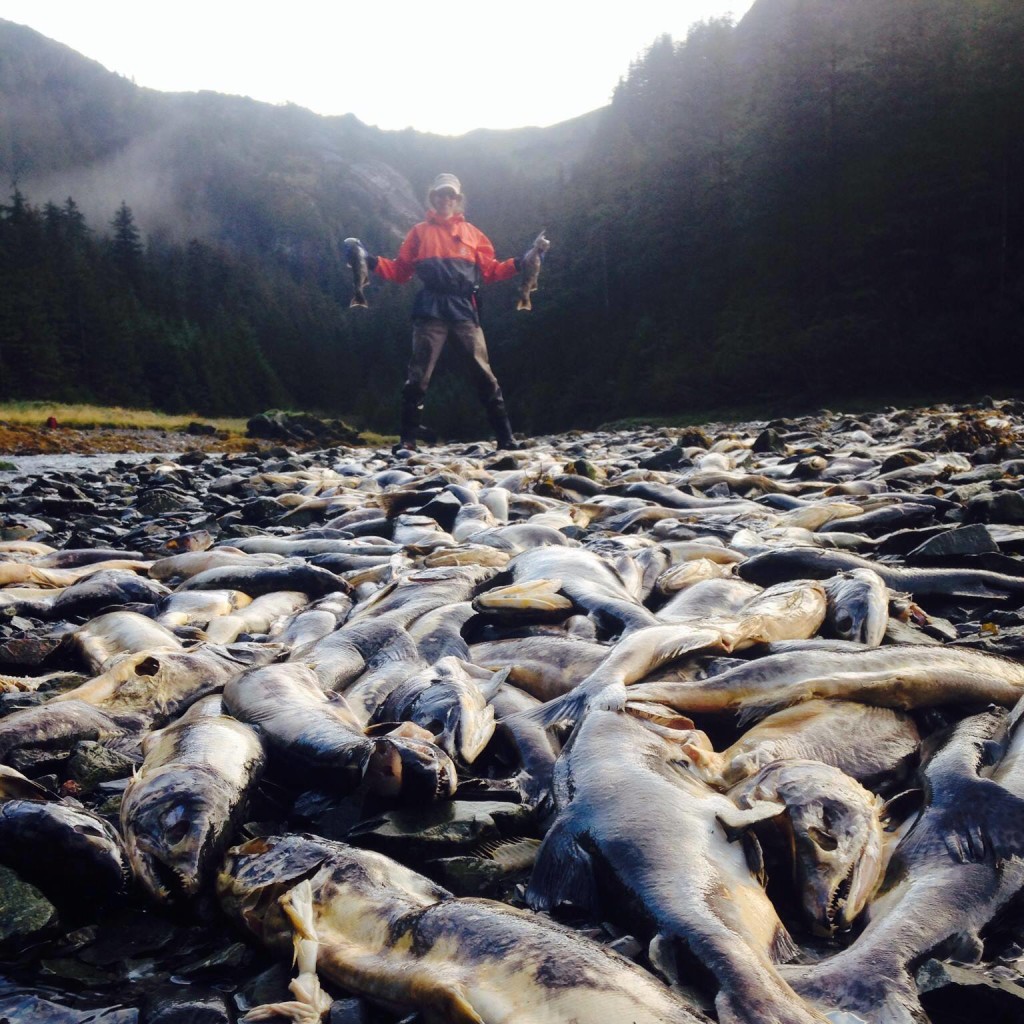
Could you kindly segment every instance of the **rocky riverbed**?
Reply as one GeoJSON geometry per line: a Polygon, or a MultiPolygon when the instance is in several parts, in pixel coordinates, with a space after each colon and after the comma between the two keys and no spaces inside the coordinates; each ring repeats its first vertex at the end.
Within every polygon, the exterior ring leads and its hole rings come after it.
{"type": "MultiPolygon", "coordinates": [[[[647,783],[613,735],[659,736],[691,794],[662,820],[682,821],[700,794],[744,808],[754,777],[785,760],[755,744],[750,724],[789,705],[862,706],[898,717],[903,752],[865,768],[856,735],[833,734],[827,767],[857,787],[842,813],[864,804],[863,833],[817,919],[774,826],[743,825],[752,872],[733,857],[740,834],[708,819],[716,840],[701,860],[733,865],[715,884],[767,902],[793,964],[735,922],[720,952],[752,948],[759,979],[800,1020],[881,1021],[870,998],[839,987],[810,962],[860,964],[885,921],[918,913],[899,878],[949,873],[948,925],[884,939],[893,974],[873,979],[885,997],[938,1023],[1020,1019],[1024,930],[1015,879],[1024,849],[964,800],[965,834],[935,818],[929,793],[958,802],[937,765],[984,730],[984,769],[963,769],[1012,815],[1024,793],[1017,771],[1016,715],[1007,716],[1024,686],[1024,402],[992,401],[983,406],[825,412],[806,418],[538,437],[514,453],[475,443],[432,447],[402,458],[374,446],[290,447],[272,439],[218,451],[217,440],[133,432],[144,451],[54,445],[53,454],[15,455],[0,476],[0,947],[0,1021],[231,1022],[253,1007],[290,999],[290,936],[273,938],[264,900],[248,905],[226,849],[269,850],[278,836],[301,834],[327,841],[328,860],[370,851],[429,878],[454,918],[477,897],[571,927],[565,955],[608,955],[608,972],[657,980],[676,975],[652,944],[651,916],[673,916],[661,949],[693,945],[695,923],[719,912],[712,906],[633,906],[654,896],[613,864],[571,893],[552,884],[552,837],[571,833],[589,799],[586,849],[601,852],[604,796],[557,782],[588,775],[580,761],[590,744],[620,765],[625,800],[643,806],[647,783]],[[211,720],[252,747],[233,769],[231,806],[218,818],[154,787],[170,765],[201,790],[209,770],[193,741],[211,720]],[[298,736],[281,715],[300,705],[317,732],[298,736]],[[942,837],[933,853],[898,840],[931,829],[942,837]],[[765,693],[741,689],[753,668],[774,681],[765,693]],[[895,659],[854,692],[845,680],[895,659]],[[979,838],[957,857],[947,852],[968,834],[979,838]],[[831,665],[804,683],[806,665],[831,665]],[[199,839],[168,840],[187,825],[199,839]]],[[[341,984],[345,966],[320,949],[329,1020],[391,1024],[429,1008],[403,981],[402,949],[376,950],[376,982],[341,984]]],[[[680,959],[672,1001],[686,1020],[712,1019],[744,996],[680,959]]],[[[656,824],[620,840],[686,885],[693,864],[656,862],[656,824]]],[[[790,834],[820,835],[764,776],[756,799],[778,801],[790,834]]],[[[313,886],[318,927],[329,933],[325,896],[313,886]]]]}

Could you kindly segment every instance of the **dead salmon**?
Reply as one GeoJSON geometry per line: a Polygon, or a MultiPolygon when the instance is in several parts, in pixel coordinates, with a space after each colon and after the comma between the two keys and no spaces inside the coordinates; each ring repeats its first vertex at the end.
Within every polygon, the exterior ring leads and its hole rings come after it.
{"type": "Polygon", "coordinates": [[[174,724],[150,734],[143,742],[144,764],[130,781],[121,804],[120,817],[127,853],[134,875],[150,895],[159,902],[196,895],[219,858],[249,794],[262,773],[265,761],[264,749],[253,728],[223,714],[207,714],[203,705],[212,700],[219,710],[220,697],[212,697],[200,702],[174,724]]]}
{"type": "Polygon", "coordinates": [[[796,759],[771,762],[727,794],[741,807],[755,807],[763,801],[776,801],[784,806],[785,833],[782,844],[792,851],[797,892],[805,914],[816,933],[826,935],[849,928],[866,906],[881,878],[883,867],[882,801],[837,768],[814,760],[796,759]]]}
{"type": "Polygon", "coordinates": [[[404,1011],[422,1011],[424,1019],[481,1024],[565,1024],[606,1024],[611,1021],[639,1024],[699,1024],[708,1018],[638,966],[594,942],[538,916],[487,899],[457,898],[425,877],[380,854],[310,836],[290,836],[254,840],[229,852],[218,885],[222,907],[267,945],[286,956],[303,940],[316,944],[298,952],[301,984],[292,986],[296,1001],[266,1008],[297,1021],[315,1020],[318,989],[315,971],[344,989],[404,1011]]]}
{"type": "Polygon", "coordinates": [[[819,1015],[804,1005],[777,973],[775,962],[791,958],[797,951],[763,888],[752,873],[742,844],[730,842],[727,828],[741,829],[764,817],[776,817],[784,808],[774,801],[743,811],[680,764],[681,744],[690,731],[659,728],[626,712],[594,710],[582,718],[555,765],[555,796],[559,812],[540,849],[527,893],[527,904],[538,910],[551,910],[565,901],[596,914],[610,914],[651,941],[650,959],[670,978],[684,978],[693,958],[710,973],[709,984],[717,990],[716,1005],[720,1022],[758,1021],[791,1024],[821,1022],[819,1015]]]}
{"type": "Polygon", "coordinates": [[[972,650],[928,645],[901,644],[853,651],[804,650],[768,655],[736,666],[710,678],[693,683],[653,684],[636,688],[636,698],[663,700],[684,713],[739,710],[743,722],[759,719],[776,710],[816,698],[841,699],[903,710],[916,708],[994,703],[1011,707],[1024,693],[1024,666],[1014,661],[972,650]]]}
{"type": "Polygon", "coordinates": [[[851,946],[815,966],[790,968],[787,975],[796,990],[825,1011],[842,1009],[872,1024],[914,1024],[925,1019],[910,969],[933,950],[970,963],[982,956],[981,932],[1024,887],[1024,861],[1019,856],[999,857],[999,847],[1020,850],[1021,798],[1024,794],[1022,761],[1011,754],[1022,743],[1019,735],[1010,742],[1010,756],[987,779],[981,775],[1004,728],[1005,714],[1001,709],[964,719],[933,752],[923,769],[927,798],[925,806],[892,854],[881,889],[868,910],[869,924],[851,946]]]}
{"type": "Polygon", "coordinates": [[[883,782],[896,783],[904,776],[908,765],[916,756],[921,739],[913,720],[903,712],[846,700],[810,700],[774,713],[756,724],[720,753],[698,747],[687,748],[695,767],[708,782],[721,788],[730,788],[775,760],[811,759],[832,765],[863,784],[875,788],[883,782]]]}
{"type": "Polygon", "coordinates": [[[23,798],[0,799],[0,862],[11,868],[27,881],[35,885],[59,905],[87,902],[102,905],[125,890],[128,877],[126,856],[120,837],[105,819],[81,807],[57,800],[29,796],[23,798]]]}

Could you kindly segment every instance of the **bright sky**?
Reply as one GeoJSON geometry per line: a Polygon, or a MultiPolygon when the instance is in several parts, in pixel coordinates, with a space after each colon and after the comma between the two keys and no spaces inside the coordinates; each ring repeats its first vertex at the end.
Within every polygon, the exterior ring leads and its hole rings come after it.
{"type": "Polygon", "coordinates": [[[664,32],[682,41],[693,21],[730,14],[739,21],[754,0],[530,0],[523,2],[432,3],[428,0],[290,0],[272,5],[251,0],[178,0],[172,3],[149,0],[0,0],[0,18],[27,25],[142,85],[165,91],[213,90],[275,103],[292,102],[321,114],[354,113],[361,121],[387,129],[411,128],[444,134],[459,134],[478,127],[503,128],[554,124],[605,105],[630,63],[664,32]]]}

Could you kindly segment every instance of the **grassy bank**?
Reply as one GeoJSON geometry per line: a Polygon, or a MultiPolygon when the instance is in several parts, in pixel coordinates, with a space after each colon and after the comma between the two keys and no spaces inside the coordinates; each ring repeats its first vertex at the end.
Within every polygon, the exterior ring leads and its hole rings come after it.
{"type": "Polygon", "coordinates": [[[0,403],[0,421],[19,426],[43,427],[52,416],[61,427],[76,429],[93,429],[100,428],[181,431],[194,422],[209,424],[218,430],[234,434],[245,434],[246,419],[201,417],[195,414],[171,415],[157,412],[119,407],[104,407],[80,404],[66,404],[35,401],[0,403]]]}

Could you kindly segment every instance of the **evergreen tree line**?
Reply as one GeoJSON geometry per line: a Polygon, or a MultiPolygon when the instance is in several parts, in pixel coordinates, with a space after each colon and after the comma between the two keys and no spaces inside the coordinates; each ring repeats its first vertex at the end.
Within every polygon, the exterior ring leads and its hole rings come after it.
{"type": "Polygon", "coordinates": [[[512,354],[515,381],[535,429],[599,422],[639,412],[665,414],[758,402],[783,410],[853,398],[1019,391],[1024,380],[1024,5],[1014,0],[868,0],[759,3],[740,26],[717,20],[697,25],[683,43],[661,38],[632,68],[616,92],[590,158],[577,168],[561,197],[566,215],[547,266],[535,322],[512,354]]]}
{"type": "Polygon", "coordinates": [[[16,188],[8,204],[0,204],[0,399],[90,402],[211,415],[248,415],[272,407],[349,411],[367,423],[383,419],[384,396],[367,389],[362,373],[371,374],[378,359],[361,352],[375,342],[346,311],[348,297],[335,272],[326,282],[299,280],[293,268],[195,240],[183,246],[152,237],[145,245],[129,207],[123,202],[103,234],[90,229],[72,197],[62,205],[32,206],[16,188]]]}
{"type": "MultiPolygon", "coordinates": [[[[543,224],[553,241],[531,314],[514,312],[514,280],[485,290],[483,319],[492,357],[518,428],[534,432],[589,426],[628,415],[669,415],[757,403],[783,410],[856,398],[1019,391],[1024,372],[1024,6],[1016,0],[761,0],[738,26],[725,19],[701,23],[682,41],[661,38],[627,70],[582,159],[539,176],[509,160],[486,139],[449,140],[365,129],[353,141],[416,183],[443,169],[459,173],[469,194],[469,217],[492,238],[501,257],[519,253],[543,224]]],[[[349,310],[350,276],[339,255],[342,237],[359,234],[373,251],[392,256],[397,245],[386,219],[339,191],[332,215],[301,230],[302,207],[233,208],[243,191],[227,180],[210,184],[230,232],[210,241],[142,240],[124,203],[104,230],[90,230],[73,202],[34,208],[17,190],[0,212],[0,397],[92,400],[199,413],[249,414],[276,405],[343,415],[366,427],[392,431],[408,346],[411,290],[374,283],[370,311],[349,310]]],[[[477,436],[486,429],[468,382],[442,365],[427,400],[426,421],[447,436],[477,436]]]]}

